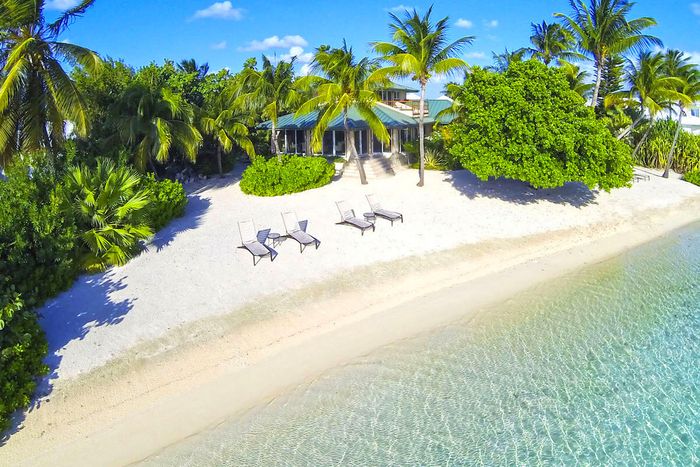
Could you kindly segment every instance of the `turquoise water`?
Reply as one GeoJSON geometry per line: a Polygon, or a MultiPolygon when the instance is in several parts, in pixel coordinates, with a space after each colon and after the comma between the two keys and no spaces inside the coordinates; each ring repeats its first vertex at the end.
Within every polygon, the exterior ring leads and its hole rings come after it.
{"type": "Polygon", "coordinates": [[[700,225],[635,250],[621,257],[539,286],[483,313],[475,319],[391,345],[329,372],[260,408],[170,448],[146,461],[152,465],[475,465],[571,465],[700,465],[700,225]]]}

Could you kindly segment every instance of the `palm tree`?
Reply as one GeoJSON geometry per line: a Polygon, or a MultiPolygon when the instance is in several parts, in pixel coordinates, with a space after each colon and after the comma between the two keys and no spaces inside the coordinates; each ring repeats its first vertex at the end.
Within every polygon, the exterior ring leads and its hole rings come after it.
{"type": "Polygon", "coordinates": [[[631,50],[639,51],[651,45],[662,46],[661,42],[658,38],[643,33],[644,30],[657,24],[652,17],[644,17],[628,20],[627,17],[635,3],[628,0],[589,0],[588,4],[583,0],[570,0],[570,5],[573,11],[573,16],[568,16],[562,13],[555,13],[555,16],[563,19],[564,27],[577,39],[579,51],[593,58],[596,75],[595,85],[590,105],[594,108],[598,103],[598,99],[604,66],[610,56],[627,52],[631,50]]]}
{"type": "Polygon", "coordinates": [[[569,31],[557,23],[549,24],[544,21],[540,24],[532,24],[532,33],[530,40],[533,46],[526,49],[527,53],[532,57],[542,61],[545,65],[549,65],[552,61],[561,59],[568,60],[582,58],[581,54],[576,53],[573,49],[575,46],[573,36],[569,31]]]}
{"type": "Polygon", "coordinates": [[[503,53],[498,53],[492,52],[493,65],[486,67],[486,69],[499,73],[503,73],[509,68],[512,63],[522,62],[526,52],[526,49],[521,48],[514,51],[510,51],[506,47],[503,53]]]}
{"type": "Polygon", "coordinates": [[[199,80],[203,79],[207,75],[209,71],[209,66],[207,62],[199,66],[193,57],[192,59],[185,59],[180,61],[177,65],[177,69],[185,73],[197,73],[199,80]]]}
{"type": "Polygon", "coordinates": [[[465,61],[456,57],[464,47],[472,42],[474,38],[470,36],[461,37],[450,43],[447,38],[449,18],[445,17],[433,24],[430,17],[432,12],[432,5],[421,18],[415,9],[411,12],[406,11],[403,19],[390,12],[391,21],[390,27],[393,42],[376,42],[372,44],[375,51],[381,55],[390,65],[382,71],[384,76],[409,77],[420,84],[419,124],[420,165],[418,186],[424,186],[425,132],[424,126],[425,114],[425,98],[426,86],[433,75],[448,75],[468,69],[465,61]]]}
{"type": "Polygon", "coordinates": [[[647,129],[635,148],[633,155],[637,153],[647,138],[652,126],[655,116],[661,111],[668,107],[670,102],[679,95],[673,88],[679,84],[678,78],[666,76],[664,70],[664,57],[659,53],[648,52],[641,52],[636,60],[629,60],[625,72],[625,78],[629,85],[629,90],[610,94],[606,96],[605,105],[609,107],[619,104],[630,107],[638,107],[641,111],[638,118],[625,131],[618,135],[618,139],[622,139],[630,133],[648,114],[650,121],[647,129]]]}
{"type": "Polygon", "coordinates": [[[244,124],[245,116],[241,114],[240,108],[235,105],[235,95],[232,89],[227,89],[205,104],[204,115],[201,120],[201,126],[204,133],[213,137],[217,146],[217,160],[219,175],[223,177],[222,158],[222,152],[227,153],[231,152],[235,144],[245,151],[251,159],[255,157],[255,151],[254,146],[249,137],[248,127],[244,124]]]}
{"type": "Polygon", "coordinates": [[[2,80],[0,87],[0,166],[6,164],[14,154],[20,151],[34,151],[44,149],[53,152],[61,145],[65,138],[64,126],[66,121],[70,121],[76,134],[83,137],[87,134],[89,125],[86,106],[75,84],[63,68],[62,61],[71,65],[79,65],[90,71],[96,70],[101,62],[96,53],[80,46],[59,41],[59,37],[74,19],[83,15],[95,0],[83,0],[79,5],[64,12],[53,22],[47,22],[44,15],[45,0],[0,0],[0,76],[2,80]]]}
{"type": "Polygon", "coordinates": [[[152,171],[156,172],[153,161],[167,162],[172,148],[176,148],[193,161],[196,157],[197,151],[202,141],[202,137],[194,124],[194,109],[183,97],[166,88],[159,90],[152,90],[145,86],[138,84],[128,88],[111,110],[114,125],[116,129],[116,135],[121,142],[134,150],[136,167],[143,172],[149,163],[152,171]]]}
{"type": "Polygon", "coordinates": [[[560,60],[559,64],[559,68],[566,76],[572,90],[576,92],[584,98],[588,95],[593,87],[593,84],[588,82],[588,78],[589,74],[585,71],[583,71],[576,65],[564,60],[560,60]]]}
{"type": "Polygon", "coordinates": [[[385,142],[389,142],[389,134],[381,121],[374,111],[374,107],[379,101],[377,90],[387,85],[386,78],[374,72],[378,67],[376,62],[367,58],[356,59],[352,50],[344,41],[342,48],[331,49],[327,46],[318,47],[312,63],[312,70],[323,76],[310,75],[299,79],[298,87],[303,88],[315,87],[315,95],[300,106],[296,113],[296,117],[318,111],[317,122],[312,135],[311,145],[316,152],[322,149],[323,136],[331,121],[342,114],[345,134],[345,146],[351,159],[356,161],[362,184],[367,184],[366,174],[356,151],[354,132],[350,129],[348,118],[351,109],[358,112],[378,139],[385,142]]]}
{"type": "Polygon", "coordinates": [[[290,109],[300,101],[300,97],[294,86],[294,70],[295,56],[289,62],[281,61],[274,65],[267,57],[263,56],[263,63],[261,71],[251,67],[244,68],[240,74],[240,85],[242,92],[238,99],[237,104],[248,110],[259,111],[261,116],[271,121],[271,152],[281,160],[277,137],[277,124],[279,114],[286,110],[290,109]]]}
{"type": "Polygon", "coordinates": [[[150,202],[150,192],[138,188],[142,178],[136,172],[125,166],[117,166],[112,160],[98,157],[95,170],[85,166],[69,169],[65,177],[65,189],[66,209],[76,220],[81,232],[80,236],[89,251],[83,259],[83,267],[89,271],[99,271],[113,265],[123,265],[138,251],[139,241],[149,237],[154,233],[146,221],[144,209],[150,202]]]}
{"type": "Polygon", "coordinates": [[[676,145],[682,126],[682,118],[685,112],[685,108],[700,100],[700,71],[697,66],[691,63],[688,56],[677,50],[668,50],[664,56],[663,68],[666,74],[679,80],[676,84],[675,89],[678,93],[676,103],[678,110],[678,119],[676,129],[663,176],[665,178],[669,177],[676,145]]]}

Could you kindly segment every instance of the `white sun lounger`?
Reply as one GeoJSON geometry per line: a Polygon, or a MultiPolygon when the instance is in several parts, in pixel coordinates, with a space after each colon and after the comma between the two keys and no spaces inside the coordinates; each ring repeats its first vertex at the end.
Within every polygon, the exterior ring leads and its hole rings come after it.
{"type": "Polygon", "coordinates": [[[367,221],[356,216],[354,210],[350,208],[346,201],[338,201],[336,204],[341,216],[341,221],[336,224],[341,225],[347,225],[360,229],[363,236],[365,231],[371,229],[375,232],[375,225],[367,221]]]}
{"type": "Polygon", "coordinates": [[[275,250],[264,244],[270,231],[269,229],[261,231],[257,231],[252,220],[247,220],[238,222],[239,231],[241,239],[242,245],[237,248],[246,249],[253,257],[253,262],[254,266],[264,257],[269,256],[272,262],[278,254],[275,250]]]}
{"type": "Polygon", "coordinates": [[[321,243],[317,238],[316,238],[306,232],[308,221],[299,222],[295,212],[285,212],[281,214],[287,235],[285,237],[291,238],[299,243],[300,251],[302,254],[307,245],[314,245],[317,250],[321,243]]]}
{"type": "Polygon", "coordinates": [[[376,196],[372,194],[368,194],[366,197],[373,213],[378,217],[380,217],[390,221],[393,227],[393,222],[399,220],[403,223],[404,219],[401,213],[384,209],[376,198],[376,196]]]}

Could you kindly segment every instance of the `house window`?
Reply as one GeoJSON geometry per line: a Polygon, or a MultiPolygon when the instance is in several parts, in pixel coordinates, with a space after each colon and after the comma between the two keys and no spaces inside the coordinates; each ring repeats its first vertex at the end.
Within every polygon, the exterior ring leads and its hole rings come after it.
{"type": "Polygon", "coordinates": [[[700,117],[700,108],[695,108],[691,109],[691,115],[694,117],[700,117]]]}
{"type": "Polygon", "coordinates": [[[345,155],[345,136],[343,131],[335,131],[335,155],[340,156],[345,155]]]}

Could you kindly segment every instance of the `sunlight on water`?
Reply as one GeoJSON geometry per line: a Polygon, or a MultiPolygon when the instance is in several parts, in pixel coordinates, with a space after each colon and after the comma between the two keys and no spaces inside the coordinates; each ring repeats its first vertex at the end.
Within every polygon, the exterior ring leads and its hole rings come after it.
{"type": "Polygon", "coordinates": [[[700,228],[695,228],[645,246],[622,257],[538,287],[469,321],[378,350],[369,356],[333,370],[237,420],[190,439],[147,460],[147,465],[510,465],[514,464],[699,465],[700,456],[700,228]]]}

